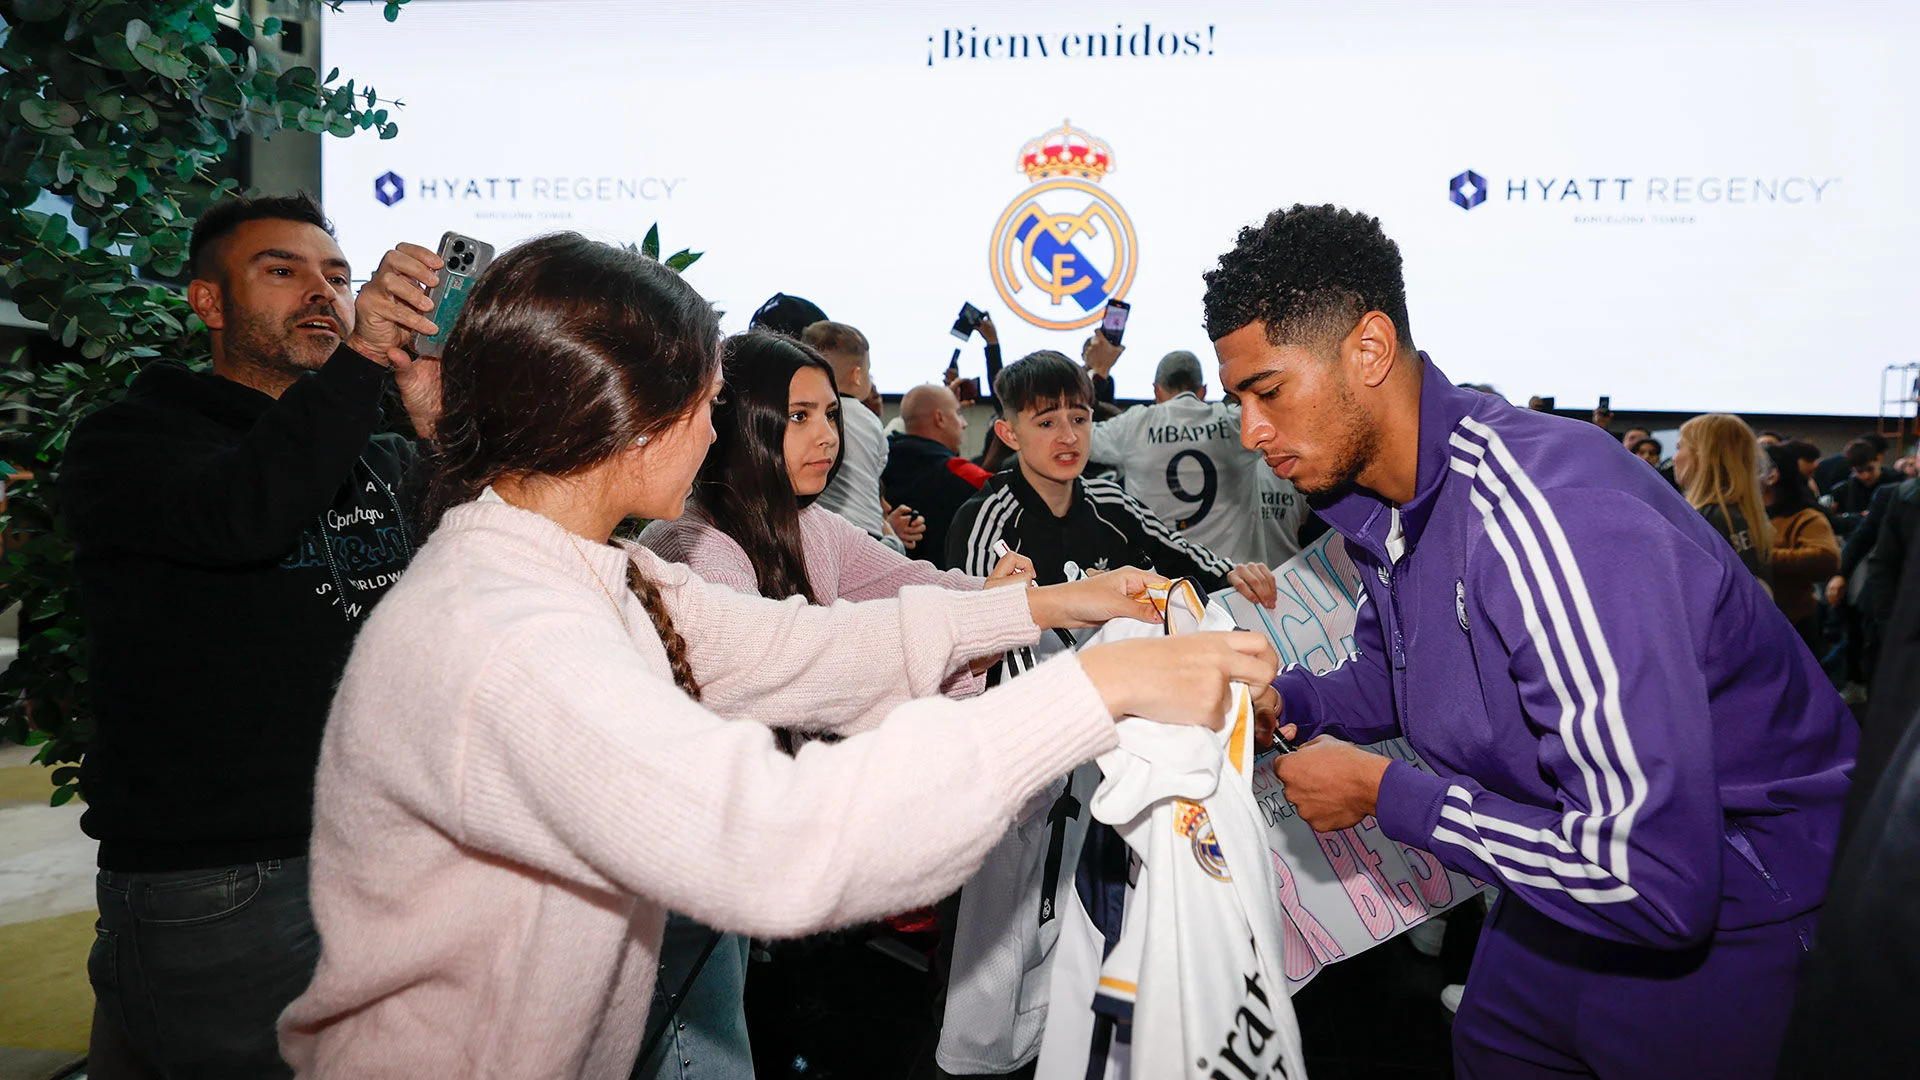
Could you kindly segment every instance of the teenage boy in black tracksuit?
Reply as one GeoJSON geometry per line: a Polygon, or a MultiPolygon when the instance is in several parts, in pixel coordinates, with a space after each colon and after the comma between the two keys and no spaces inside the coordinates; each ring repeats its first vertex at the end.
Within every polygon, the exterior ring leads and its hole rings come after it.
{"type": "Polygon", "coordinates": [[[980,493],[961,507],[947,533],[947,562],[975,576],[986,576],[998,560],[992,549],[998,539],[1032,561],[1038,584],[1056,584],[1070,579],[1070,563],[1085,574],[1132,565],[1172,577],[1192,577],[1208,592],[1227,585],[1235,567],[1228,560],[1188,541],[1113,481],[1082,477],[1091,443],[1093,390],[1085,370],[1059,353],[1045,349],[1004,368],[994,386],[1003,417],[995,421],[995,431],[1017,452],[1016,466],[991,477],[980,493]]]}
{"type": "Polygon", "coordinates": [[[358,626],[404,568],[420,539],[410,530],[404,483],[416,455],[411,441],[379,432],[385,388],[396,383],[416,430],[427,436],[438,413],[438,363],[413,364],[398,344],[431,324],[418,311],[439,259],[413,244],[394,250],[355,300],[347,264],[317,203],[305,196],[221,202],[195,224],[189,302],[210,330],[212,370],[199,372],[165,360],[146,366],[123,399],[86,417],[72,436],[58,480],[74,542],[98,735],[82,766],[83,829],[98,841],[100,923],[88,970],[97,997],[95,1053],[130,1053],[157,1075],[208,1077],[290,1076],[277,1051],[276,1017],[309,982],[319,952],[305,887],[313,785],[324,720],[358,626]]]}

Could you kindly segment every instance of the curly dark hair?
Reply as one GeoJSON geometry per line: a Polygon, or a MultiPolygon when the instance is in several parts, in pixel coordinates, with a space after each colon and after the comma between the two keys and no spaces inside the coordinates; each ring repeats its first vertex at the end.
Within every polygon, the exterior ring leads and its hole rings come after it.
{"type": "Polygon", "coordinates": [[[1268,340],[1277,345],[1314,345],[1347,333],[1368,311],[1381,311],[1393,321],[1402,347],[1412,349],[1400,250],[1384,233],[1377,218],[1328,205],[1298,205],[1271,213],[1261,226],[1242,228],[1233,249],[1219,258],[1217,268],[1205,274],[1204,316],[1206,333],[1214,342],[1256,321],[1265,324],[1268,340]]]}

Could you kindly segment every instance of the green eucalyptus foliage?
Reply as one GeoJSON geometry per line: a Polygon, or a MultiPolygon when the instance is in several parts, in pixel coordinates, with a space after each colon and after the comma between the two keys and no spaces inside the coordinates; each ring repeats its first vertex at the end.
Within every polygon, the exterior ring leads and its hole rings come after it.
{"type": "Polygon", "coordinates": [[[660,261],[660,240],[657,222],[650,229],[637,249],[632,245],[624,245],[626,250],[638,252],[648,258],[663,262],[666,267],[678,273],[688,268],[705,254],[684,249],[660,261]]]}
{"type": "MultiPolygon", "coordinates": [[[[35,760],[55,766],[53,804],[65,803],[76,794],[77,764],[93,740],[82,625],[74,604],[72,556],[54,487],[65,442],[80,414],[123,391],[145,362],[161,355],[196,361],[205,357],[204,329],[192,318],[180,290],[158,282],[183,273],[194,216],[236,184],[211,175],[242,135],[267,136],[286,129],[343,136],[369,130],[391,139],[398,131],[377,91],[302,66],[282,70],[268,41],[282,31],[276,17],[255,23],[240,0],[0,0],[0,141],[0,270],[24,316],[46,324],[65,357],[31,365],[21,349],[0,372],[0,397],[26,418],[2,432],[15,445],[10,465],[34,477],[11,487],[0,527],[11,539],[0,565],[0,607],[22,603],[21,653],[0,677],[0,735],[39,748],[35,760]],[[88,231],[84,244],[63,216],[30,209],[46,193],[72,198],[72,224],[88,231]]],[[[405,0],[385,0],[385,18],[393,21],[405,0]]]]}

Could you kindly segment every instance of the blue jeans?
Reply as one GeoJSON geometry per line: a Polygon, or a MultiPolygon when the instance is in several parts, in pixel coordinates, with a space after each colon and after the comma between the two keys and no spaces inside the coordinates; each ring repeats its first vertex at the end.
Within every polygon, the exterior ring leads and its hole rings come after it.
{"type": "Polygon", "coordinates": [[[293,1075],[278,1053],[276,1025],[280,1012],[307,988],[317,964],[320,945],[308,902],[308,860],[302,857],[190,871],[147,873],[100,870],[95,881],[99,916],[87,970],[104,1019],[120,1024],[127,1041],[155,1072],[169,1080],[277,1077],[293,1075]]]}
{"type": "MultiPolygon", "coordinates": [[[[754,1068],[744,1009],[744,995],[750,940],[735,934],[722,935],[677,1011],[651,1060],[637,1062],[630,1080],[753,1080],[754,1068]]],[[[679,992],[714,931],[687,917],[670,913],[664,932],[658,973],[647,1024],[650,1031],[673,1006],[670,998],[679,992]]]]}

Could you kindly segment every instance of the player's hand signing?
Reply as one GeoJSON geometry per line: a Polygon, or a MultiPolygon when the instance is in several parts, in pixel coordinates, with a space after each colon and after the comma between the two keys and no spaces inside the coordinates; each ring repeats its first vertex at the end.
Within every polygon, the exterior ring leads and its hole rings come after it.
{"type": "MultiPolygon", "coordinates": [[[[1255,717],[1255,746],[1257,750],[1265,750],[1273,744],[1282,707],[1282,701],[1277,690],[1271,682],[1252,688],[1251,699],[1255,717]]],[[[1293,726],[1289,725],[1285,736],[1290,740],[1294,732],[1293,726]]]]}
{"type": "Polygon", "coordinates": [[[1139,716],[1167,724],[1201,726],[1219,730],[1231,702],[1231,682],[1258,685],[1272,681],[1279,660],[1271,644],[1263,636],[1238,630],[1128,639],[1091,646],[1080,651],[1078,659],[1114,717],[1139,716]]]}
{"type": "MultiPolygon", "coordinates": [[[[1302,818],[1314,829],[1324,832],[1350,827],[1376,812],[1381,781],[1390,763],[1386,757],[1363,750],[1347,742],[1322,735],[1289,754],[1278,755],[1272,763],[1276,775],[1285,786],[1285,796],[1296,807],[1302,818]]],[[[1295,730],[1292,724],[1281,729],[1282,736],[1290,739],[1295,730]]]]}
{"type": "Polygon", "coordinates": [[[1149,585],[1164,585],[1168,580],[1162,575],[1127,567],[1077,581],[1028,590],[1029,604],[1035,624],[1043,628],[1077,628],[1099,626],[1113,618],[1126,617],[1157,623],[1163,620],[1145,593],[1149,585]]]}
{"type": "Polygon", "coordinates": [[[1227,576],[1227,581],[1242,597],[1257,605],[1272,609],[1277,601],[1277,589],[1276,580],[1270,568],[1263,564],[1251,562],[1235,566],[1227,576]]]}
{"type": "Polygon", "coordinates": [[[985,580],[985,588],[990,589],[1010,585],[1025,585],[1034,581],[1034,567],[1030,559],[1016,552],[1010,552],[999,560],[985,580]]]}
{"type": "Polygon", "coordinates": [[[426,314],[434,306],[426,291],[438,283],[443,260],[431,250],[416,244],[402,243],[388,252],[355,299],[355,327],[345,343],[361,355],[391,368],[404,406],[421,438],[432,438],[440,411],[440,365],[436,358],[416,359],[406,347],[415,332],[433,335],[439,328],[426,314]]]}

